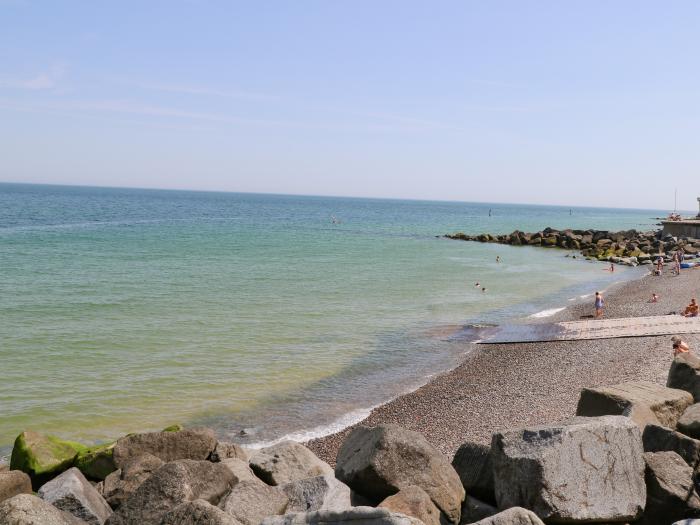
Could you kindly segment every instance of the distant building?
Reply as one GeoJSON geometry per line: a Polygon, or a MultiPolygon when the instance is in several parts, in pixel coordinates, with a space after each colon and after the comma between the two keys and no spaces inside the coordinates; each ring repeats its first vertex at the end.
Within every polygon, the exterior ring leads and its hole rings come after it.
{"type": "MultiPolygon", "coordinates": [[[[663,220],[662,222],[664,235],[669,234],[675,237],[688,237],[698,239],[700,239],[700,210],[698,214],[695,218],[682,219],[678,214],[671,214],[668,220],[663,220]]],[[[700,209],[700,196],[697,198],[700,209]]]]}

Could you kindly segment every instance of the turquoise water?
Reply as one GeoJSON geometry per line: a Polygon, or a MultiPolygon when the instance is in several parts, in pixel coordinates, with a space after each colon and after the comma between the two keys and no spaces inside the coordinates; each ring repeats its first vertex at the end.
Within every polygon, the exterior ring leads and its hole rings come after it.
{"type": "Polygon", "coordinates": [[[4,451],[21,430],[29,428],[85,441],[108,440],[128,432],[160,428],[175,422],[210,425],[242,442],[265,442],[291,433],[296,437],[315,435],[358,419],[366,409],[424,382],[428,375],[453,367],[469,346],[460,334],[464,325],[523,318],[631,275],[622,268],[612,276],[598,264],[564,257],[564,251],[470,243],[435,238],[443,233],[533,231],[546,227],[651,228],[656,211],[570,208],[410,201],[0,184],[0,443],[4,451]],[[485,294],[473,286],[476,280],[488,287],[485,294]]]}

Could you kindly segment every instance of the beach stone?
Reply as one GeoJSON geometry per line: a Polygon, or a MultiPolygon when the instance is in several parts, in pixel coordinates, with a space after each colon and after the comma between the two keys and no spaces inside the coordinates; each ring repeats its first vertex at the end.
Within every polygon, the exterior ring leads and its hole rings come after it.
{"type": "Polygon", "coordinates": [[[544,525],[541,519],[534,513],[529,510],[519,507],[513,507],[504,511],[476,522],[472,525],[544,525]]]}
{"type": "Polygon", "coordinates": [[[248,450],[238,444],[230,442],[224,442],[218,441],[215,447],[211,454],[210,461],[219,462],[228,459],[238,459],[247,462],[250,460],[251,455],[248,450]]]}
{"type": "Polygon", "coordinates": [[[263,483],[254,473],[247,462],[234,458],[229,458],[220,462],[224,465],[233,473],[237,483],[243,481],[259,481],[263,483]]]}
{"type": "Polygon", "coordinates": [[[595,418],[577,417],[570,420],[545,426],[495,433],[492,440],[492,456],[496,498],[499,508],[522,506],[527,507],[548,522],[624,521],[637,519],[643,511],[646,499],[642,442],[639,428],[629,418],[622,416],[603,416],[595,418]]]}
{"type": "Polygon", "coordinates": [[[413,517],[419,519],[426,525],[440,525],[440,510],[435,506],[430,497],[424,490],[416,486],[409,486],[402,489],[397,493],[387,498],[378,505],[379,508],[385,508],[391,511],[413,517]]]}
{"type": "Polygon", "coordinates": [[[461,445],[455,454],[452,464],[459,476],[466,493],[482,500],[489,502],[495,502],[494,482],[492,465],[490,451],[490,446],[468,442],[461,445]]]}
{"type": "Polygon", "coordinates": [[[299,480],[280,486],[289,501],[286,511],[287,513],[298,512],[305,512],[319,510],[342,510],[352,506],[350,488],[332,475],[325,475],[299,480]]]}
{"type": "Polygon", "coordinates": [[[212,505],[203,499],[198,499],[193,501],[182,503],[166,513],[161,520],[160,525],[241,525],[235,519],[217,507],[212,505]]]}
{"type": "Polygon", "coordinates": [[[677,430],[682,433],[693,438],[698,439],[700,438],[700,403],[696,403],[687,408],[677,423],[677,430]]]}
{"type": "Polygon", "coordinates": [[[122,468],[108,475],[105,479],[102,486],[102,493],[108,504],[115,510],[125,502],[152,473],[159,469],[164,464],[162,460],[150,454],[144,454],[127,460],[122,468]]]}
{"type": "Polygon", "coordinates": [[[103,480],[111,473],[117,470],[113,456],[113,450],[116,443],[111,443],[103,445],[89,448],[78,453],[74,461],[74,466],[78,468],[87,478],[95,480],[103,480]]]}
{"type": "Polygon", "coordinates": [[[19,494],[32,494],[32,489],[31,480],[27,474],[21,471],[15,470],[11,471],[0,471],[0,502],[19,494]]]}
{"type": "Polygon", "coordinates": [[[227,496],[218,504],[221,509],[243,525],[258,525],[265,517],[283,514],[288,506],[289,500],[280,487],[266,485],[259,481],[244,481],[235,485],[227,496]]]}
{"type": "Polygon", "coordinates": [[[73,515],[91,525],[102,525],[113,512],[104,499],[77,468],[73,467],[42,486],[38,492],[39,497],[58,508],[73,515]]]}
{"type": "Polygon", "coordinates": [[[302,444],[291,441],[282,442],[259,450],[250,458],[250,465],[254,473],[268,485],[280,485],[307,478],[327,474],[333,474],[333,469],[302,444]]]}
{"type": "Polygon", "coordinates": [[[132,434],[119,439],[114,446],[113,455],[115,465],[120,468],[130,458],[142,455],[147,453],[157,457],[166,462],[184,459],[197,460],[207,460],[215,448],[217,441],[213,430],[204,428],[205,429],[190,429],[136,434],[132,434]]]}
{"type": "Polygon", "coordinates": [[[700,519],[682,519],[684,520],[677,521],[672,524],[673,525],[700,525],[700,519]]]}
{"type": "Polygon", "coordinates": [[[651,524],[664,523],[685,518],[700,518],[700,500],[693,484],[693,469],[675,452],[644,453],[646,465],[645,477],[647,488],[647,501],[642,522],[651,524]]]}
{"type": "Polygon", "coordinates": [[[693,397],[695,402],[700,402],[700,358],[690,352],[686,353],[680,354],[674,358],[669,371],[667,382],[668,387],[688,391],[693,397]]]}
{"type": "Polygon", "coordinates": [[[38,497],[31,494],[21,494],[15,496],[0,503],[0,523],[4,525],[85,525],[85,522],[66,512],[62,511],[54,506],[38,497]]]}
{"type": "Polygon", "coordinates": [[[35,490],[46,482],[72,466],[75,458],[79,452],[87,451],[87,447],[75,442],[62,440],[53,436],[48,436],[32,431],[24,431],[15,440],[11,456],[10,470],[19,470],[28,474],[32,481],[32,485],[35,490]]]}
{"type": "Polygon", "coordinates": [[[376,508],[365,506],[360,506],[341,511],[316,511],[304,513],[295,513],[282,516],[274,516],[265,518],[260,525],[319,525],[323,524],[346,525],[422,525],[421,521],[412,517],[392,512],[384,508],[376,508]]]}
{"type": "Polygon", "coordinates": [[[121,525],[159,523],[167,512],[183,503],[200,499],[216,505],[231,488],[235,481],[233,475],[228,468],[221,464],[207,461],[177,460],[163,465],[142,483],[135,491],[112,515],[107,521],[108,525],[121,525]]]}
{"type": "Polygon", "coordinates": [[[457,472],[442,454],[438,451],[420,434],[393,424],[387,424],[371,428],[359,426],[352,430],[343,443],[338,453],[336,464],[336,477],[347,484],[355,491],[377,503],[407,486],[417,485],[425,491],[450,522],[459,523],[462,502],[465,496],[465,492],[457,472]]]}
{"type": "Polygon", "coordinates": [[[460,522],[460,525],[464,525],[471,524],[475,522],[494,515],[498,513],[498,509],[492,505],[467,495],[463,503],[460,522]]]}
{"type": "Polygon", "coordinates": [[[593,388],[584,388],[581,392],[577,408],[576,415],[581,416],[623,415],[629,417],[643,429],[648,424],[656,424],[673,428],[687,407],[693,403],[692,395],[683,390],[669,388],[654,383],[643,381],[638,381],[609,386],[605,386],[593,388]]]}
{"type": "Polygon", "coordinates": [[[671,451],[676,452],[689,466],[697,465],[700,461],[700,441],[670,429],[656,425],[648,425],[643,432],[643,443],[645,452],[654,452],[671,451]]]}

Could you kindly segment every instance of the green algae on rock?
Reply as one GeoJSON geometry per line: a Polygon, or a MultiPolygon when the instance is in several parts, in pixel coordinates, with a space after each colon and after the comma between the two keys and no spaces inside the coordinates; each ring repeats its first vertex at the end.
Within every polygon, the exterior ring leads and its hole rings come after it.
{"type": "Polygon", "coordinates": [[[182,425],[178,424],[174,424],[167,427],[162,430],[164,432],[177,432],[183,430],[184,428],[182,425]]]}
{"type": "Polygon", "coordinates": [[[86,477],[96,480],[103,480],[111,473],[117,469],[113,459],[113,450],[116,442],[91,447],[84,451],[78,453],[74,460],[74,464],[86,477]]]}

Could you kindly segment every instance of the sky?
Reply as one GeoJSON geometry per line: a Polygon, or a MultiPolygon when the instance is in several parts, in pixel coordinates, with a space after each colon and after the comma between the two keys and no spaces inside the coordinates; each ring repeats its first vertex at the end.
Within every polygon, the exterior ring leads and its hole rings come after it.
{"type": "Polygon", "coordinates": [[[158,1],[64,1],[0,0],[0,181],[280,193],[673,209],[676,187],[679,209],[696,210],[700,187],[700,3],[693,1],[439,1],[267,1],[255,2],[176,0],[158,1]]]}

